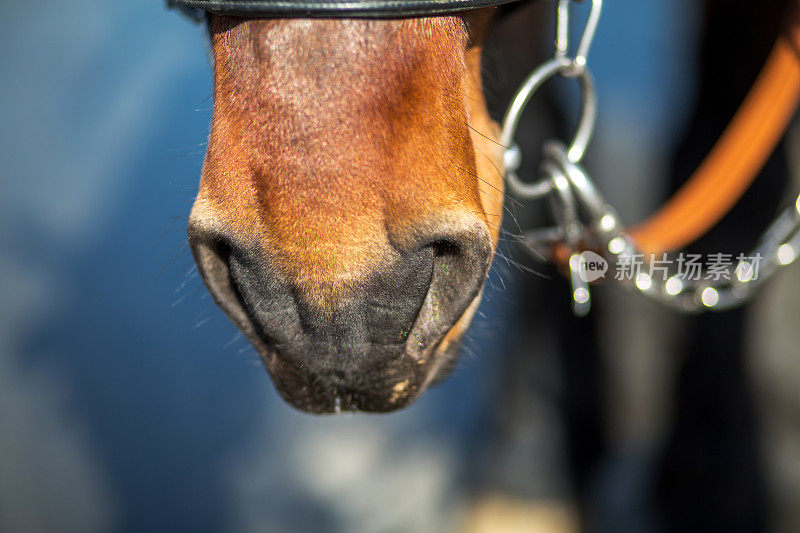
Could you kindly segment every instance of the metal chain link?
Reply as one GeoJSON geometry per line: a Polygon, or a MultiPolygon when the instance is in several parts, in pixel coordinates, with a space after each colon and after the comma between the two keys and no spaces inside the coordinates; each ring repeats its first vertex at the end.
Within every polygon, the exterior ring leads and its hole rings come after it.
{"type": "Polygon", "coordinates": [[[737,256],[728,269],[711,273],[700,270],[677,272],[665,265],[676,263],[665,253],[660,261],[647,258],[624,229],[616,212],[597,190],[583,167],[569,160],[567,151],[562,143],[551,141],[545,144],[545,155],[549,169],[558,169],[553,179],[563,179],[568,183],[570,212],[583,214],[581,221],[555,213],[561,230],[549,234],[550,239],[543,239],[544,234],[538,230],[525,233],[525,242],[540,258],[543,250],[559,245],[568,247],[570,254],[569,267],[572,286],[573,307],[576,313],[582,315],[588,312],[590,303],[589,282],[580,275],[585,265],[587,252],[596,253],[608,262],[609,270],[617,272],[614,278],[618,283],[663,305],[682,312],[695,313],[711,310],[725,310],[742,304],[752,298],[758,288],[771,278],[780,268],[792,264],[800,255],[800,196],[774,220],[750,253],[737,256]],[[566,229],[577,222],[581,230],[580,238],[569,236],[566,229]],[[662,273],[662,279],[657,279],[655,273],[662,273]],[[638,265],[643,269],[632,268],[638,265]]]}
{"type": "Polygon", "coordinates": [[[728,309],[748,301],[760,287],[782,267],[793,263],[800,254],[800,196],[774,220],[749,255],[739,254],[735,267],[731,261],[729,271],[706,272],[696,271],[691,277],[685,272],[670,272],[668,256],[664,254],[660,261],[652,257],[647,261],[623,226],[617,213],[604,199],[585,170],[580,164],[594,130],[597,110],[597,100],[593,80],[588,68],[588,54],[601,14],[602,0],[593,0],[587,24],[574,56],[569,57],[569,0],[557,0],[555,56],[532,73],[519,89],[506,114],[503,124],[501,142],[507,147],[504,157],[507,184],[511,192],[522,199],[537,199],[548,197],[552,200],[557,227],[528,230],[524,236],[524,242],[536,258],[549,257],[556,248],[567,256],[573,310],[579,317],[588,313],[591,303],[590,283],[597,280],[586,277],[586,266],[596,256],[606,263],[604,268],[616,270],[615,280],[631,290],[668,307],[686,313],[728,309]],[[521,152],[513,141],[520,118],[532,96],[542,85],[555,75],[579,79],[582,92],[582,113],[577,133],[569,148],[559,141],[549,141],[544,144],[540,180],[532,183],[522,182],[517,173],[521,163],[521,152]],[[663,280],[655,280],[654,271],[662,272],[663,280]],[[635,269],[636,264],[645,270],[635,269]]]}

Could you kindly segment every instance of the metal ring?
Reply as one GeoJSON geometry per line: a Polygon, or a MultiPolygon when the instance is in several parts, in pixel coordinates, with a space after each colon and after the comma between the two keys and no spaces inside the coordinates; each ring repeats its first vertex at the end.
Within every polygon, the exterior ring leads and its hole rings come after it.
{"type": "MultiPolygon", "coordinates": [[[[533,96],[547,80],[557,74],[569,73],[574,67],[573,62],[565,58],[556,58],[548,61],[535,70],[526,80],[518,90],[507,111],[503,123],[501,138],[501,143],[505,146],[507,151],[514,149],[514,140],[521,116],[533,96]]],[[[580,162],[592,137],[597,115],[597,103],[593,79],[588,70],[583,69],[577,75],[581,85],[582,95],[582,111],[577,131],[567,153],[569,160],[574,163],[580,162]]],[[[541,191],[537,184],[526,183],[520,180],[513,166],[506,166],[506,180],[511,190],[516,194],[522,197],[531,197],[532,190],[541,191]]],[[[508,157],[504,160],[516,159],[508,157]]]]}
{"type": "Polygon", "coordinates": [[[550,141],[545,143],[543,150],[545,154],[568,180],[577,199],[594,223],[599,221],[606,213],[606,201],[598,189],[580,165],[573,163],[569,160],[568,153],[563,144],[558,141],[550,141]]]}

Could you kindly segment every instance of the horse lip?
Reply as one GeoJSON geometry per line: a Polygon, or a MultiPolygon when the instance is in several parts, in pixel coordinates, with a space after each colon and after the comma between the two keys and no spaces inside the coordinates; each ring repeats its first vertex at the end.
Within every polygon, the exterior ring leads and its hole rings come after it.
{"type": "Polygon", "coordinates": [[[398,410],[415,402],[427,388],[429,368],[422,368],[407,355],[403,355],[412,371],[396,374],[392,380],[384,379],[381,384],[368,390],[358,390],[343,384],[335,383],[326,378],[312,375],[283,357],[276,351],[270,349],[270,354],[262,357],[276,390],[285,401],[298,410],[313,414],[335,414],[347,412],[386,413],[398,410]]]}

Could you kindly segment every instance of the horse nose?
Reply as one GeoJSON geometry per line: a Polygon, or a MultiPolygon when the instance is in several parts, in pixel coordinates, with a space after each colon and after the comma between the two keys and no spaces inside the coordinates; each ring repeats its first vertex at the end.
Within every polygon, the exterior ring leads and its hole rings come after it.
{"type": "MultiPolygon", "coordinates": [[[[310,284],[302,271],[295,278],[286,274],[289,269],[278,253],[242,243],[235,235],[204,231],[199,226],[190,226],[190,244],[202,277],[217,302],[262,352],[267,351],[289,364],[336,386],[360,387],[380,381],[378,373],[392,373],[388,368],[403,358],[412,360],[434,346],[463,314],[482,287],[491,257],[491,240],[485,224],[471,220],[466,225],[462,217],[458,225],[451,221],[408,228],[402,239],[395,239],[385,261],[364,271],[355,258],[349,266],[355,281],[338,284],[335,275],[328,279],[323,275],[310,284]]],[[[309,253],[298,262],[306,265],[316,259],[309,253]]]]}

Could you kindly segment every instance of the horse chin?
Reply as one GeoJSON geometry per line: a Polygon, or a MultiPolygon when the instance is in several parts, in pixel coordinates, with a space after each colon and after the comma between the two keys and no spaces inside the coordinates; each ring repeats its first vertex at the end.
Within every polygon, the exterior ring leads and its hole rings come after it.
{"type": "Polygon", "coordinates": [[[383,413],[398,410],[412,403],[421,393],[425,379],[418,373],[410,374],[393,385],[386,380],[373,381],[369,386],[356,388],[334,384],[302,370],[276,356],[267,365],[267,369],[278,392],[287,403],[298,410],[312,414],[334,414],[346,412],[362,412],[383,413]]]}
{"type": "Polygon", "coordinates": [[[418,359],[405,354],[398,360],[379,368],[374,368],[365,372],[356,384],[340,385],[306,371],[271,348],[262,358],[278,393],[292,407],[309,414],[335,414],[348,412],[385,413],[396,411],[411,405],[430,387],[440,384],[451,375],[457,363],[460,345],[459,340],[435,347],[427,357],[418,359]]]}

